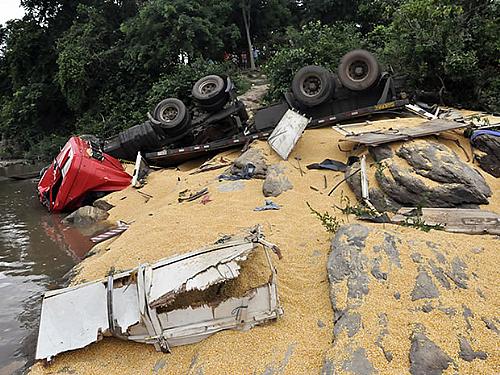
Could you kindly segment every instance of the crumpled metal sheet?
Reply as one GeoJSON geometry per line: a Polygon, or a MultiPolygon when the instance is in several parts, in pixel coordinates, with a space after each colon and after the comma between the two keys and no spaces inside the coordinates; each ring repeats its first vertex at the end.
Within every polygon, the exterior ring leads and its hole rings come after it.
{"type": "Polygon", "coordinates": [[[289,109],[284,115],[269,137],[268,142],[273,149],[282,159],[286,160],[298,141],[310,121],[309,119],[289,109]]]}
{"type": "Polygon", "coordinates": [[[61,293],[51,296],[45,296],[42,308],[36,358],[50,358],[55,354],[69,350],[81,348],[100,339],[101,333],[108,329],[108,322],[106,302],[106,289],[102,282],[71,290],[67,293],[61,293]]]}
{"type": "Polygon", "coordinates": [[[158,350],[169,351],[170,347],[197,342],[220,330],[229,329],[245,330],[267,321],[277,319],[283,312],[278,299],[275,270],[266,247],[276,251],[275,245],[266,242],[260,234],[234,240],[163,260],[153,265],[142,265],[135,269],[111,276],[107,279],[49,292],[44,296],[37,347],[36,358],[50,360],[59,353],[84,347],[99,340],[104,336],[115,336],[121,339],[153,344],[158,350]],[[246,260],[249,254],[259,247],[259,243],[263,245],[271,272],[270,281],[266,284],[250,290],[242,297],[229,298],[214,306],[205,305],[196,307],[186,306],[180,309],[158,313],[156,307],[167,307],[179,294],[195,290],[203,291],[212,286],[238,277],[240,273],[240,263],[246,260]]]}
{"type": "Polygon", "coordinates": [[[243,240],[239,241],[234,241],[223,246],[213,247],[210,251],[191,253],[183,257],[175,259],[166,264],[164,263],[159,266],[153,266],[153,280],[149,298],[151,307],[155,307],[167,304],[173,300],[178,293],[196,290],[204,290],[215,284],[238,277],[240,269],[239,262],[246,260],[247,256],[254,248],[256,244],[243,240]]]}

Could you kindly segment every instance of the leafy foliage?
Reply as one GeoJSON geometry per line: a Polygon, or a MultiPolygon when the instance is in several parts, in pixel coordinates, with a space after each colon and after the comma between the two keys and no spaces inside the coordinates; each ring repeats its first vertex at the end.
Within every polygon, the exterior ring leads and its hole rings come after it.
{"type": "MultiPolygon", "coordinates": [[[[177,96],[187,101],[192,83],[206,73],[230,74],[240,88],[245,84],[235,66],[222,61],[225,52],[239,53],[248,49],[241,9],[241,0],[20,0],[26,11],[25,17],[0,26],[0,139],[8,140],[9,150],[0,150],[0,154],[32,151],[39,154],[51,153],[68,136],[75,133],[91,133],[105,137],[145,120],[147,111],[166,96],[177,96]]],[[[385,66],[407,74],[414,89],[449,104],[457,104],[500,112],[500,80],[498,73],[500,50],[500,2],[490,0],[244,0],[249,7],[252,42],[261,50],[260,63],[268,60],[266,68],[271,87],[268,99],[276,100],[287,90],[296,71],[306,64],[318,64],[335,71],[342,55],[354,48],[364,47],[374,51],[385,66]]]]}
{"type": "Polygon", "coordinates": [[[310,210],[312,214],[316,216],[321,222],[322,226],[323,225],[327,232],[332,233],[336,233],[337,231],[343,223],[342,221],[337,219],[336,217],[331,215],[327,212],[323,213],[323,214],[314,209],[307,201],[306,203],[310,210]]]}
{"type": "Polygon", "coordinates": [[[459,2],[452,2],[445,0],[408,0],[398,9],[390,25],[376,27],[371,36],[372,42],[378,40],[375,44],[381,46],[379,53],[394,69],[407,74],[413,87],[422,90],[439,92],[440,102],[459,103],[472,106],[479,101],[491,109],[492,103],[478,95],[481,87],[492,87],[489,75],[495,65],[498,69],[498,58],[500,50],[498,22],[494,22],[500,9],[498,3],[487,1],[477,1],[479,9],[465,7],[459,2]],[[484,9],[476,14],[480,8],[484,9]]]}

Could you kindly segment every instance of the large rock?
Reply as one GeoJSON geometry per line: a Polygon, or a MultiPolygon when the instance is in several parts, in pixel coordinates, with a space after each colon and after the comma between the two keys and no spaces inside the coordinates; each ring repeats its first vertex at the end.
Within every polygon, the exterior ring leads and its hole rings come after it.
{"type": "Polygon", "coordinates": [[[63,221],[64,224],[72,224],[78,226],[83,226],[93,224],[100,221],[105,220],[109,217],[109,213],[99,208],[91,206],[85,206],[80,208],[64,218],[63,221]]]}
{"type": "Polygon", "coordinates": [[[410,373],[413,375],[441,375],[445,369],[447,369],[452,360],[443,350],[428,338],[424,333],[418,332],[414,332],[411,339],[410,358],[410,373]]]}
{"type": "MultiPolygon", "coordinates": [[[[445,207],[464,207],[472,205],[487,204],[492,192],[482,175],[462,160],[447,147],[439,143],[422,140],[403,143],[394,155],[389,146],[382,146],[370,149],[370,153],[377,163],[374,167],[374,174],[379,187],[371,186],[369,191],[372,204],[380,211],[395,211],[402,206],[445,207]]],[[[346,176],[350,176],[347,181],[349,185],[358,198],[361,198],[360,178],[359,174],[352,175],[359,168],[359,164],[353,164],[346,172],[346,176]]]]}
{"type": "MultiPolygon", "coordinates": [[[[332,347],[326,358],[322,373],[330,373],[335,370],[351,374],[389,374],[410,373],[414,375],[438,375],[446,372],[467,373],[471,360],[483,367],[485,373],[493,373],[496,365],[493,354],[487,354],[500,333],[491,307],[497,294],[493,291],[489,295],[474,299],[474,305],[465,305],[463,298],[474,290],[495,287],[490,275],[494,272],[494,266],[483,258],[484,253],[469,251],[465,257],[463,240],[437,236],[431,240],[415,230],[416,235],[406,240],[401,233],[378,227],[369,227],[358,224],[340,226],[333,238],[327,264],[330,298],[333,311],[332,347]]],[[[490,249],[492,256],[497,253],[490,249]]]]}
{"type": "Polygon", "coordinates": [[[292,184],[284,173],[284,169],[277,165],[274,165],[269,168],[266,178],[263,184],[263,193],[265,197],[274,197],[278,196],[285,191],[289,190],[293,188],[292,184]]]}
{"type": "Polygon", "coordinates": [[[477,157],[480,166],[483,170],[497,178],[500,177],[500,136],[495,135],[491,134],[481,134],[473,139],[472,143],[474,147],[485,153],[477,157]]]}
{"type": "Polygon", "coordinates": [[[439,183],[454,184],[459,184],[463,185],[473,194],[478,194],[484,201],[479,203],[487,203],[487,197],[491,196],[491,190],[484,179],[481,174],[460,159],[457,155],[444,145],[436,142],[416,141],[408,143],[404,143],[397,152],[398,156],[406,160],[409,165],[413,167],[416,173],[439,183]]]}
{"type": "Polygon", "coordinates": [[[252,177],[262,179],[266,178],[268,166],[265,157],[260,149],[250,148],[235,160],[231,169],[231,174],[236,175],[242,175],[250,163],[255,168],[252,177]]]}

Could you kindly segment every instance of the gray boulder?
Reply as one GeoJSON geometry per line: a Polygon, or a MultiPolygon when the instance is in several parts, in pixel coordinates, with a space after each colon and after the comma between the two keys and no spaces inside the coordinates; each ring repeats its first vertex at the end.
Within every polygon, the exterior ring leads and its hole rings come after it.
{"type": "MultiPolygon", "coordinates": [[[[468,207],[472,205],[487,204],[492,193],[490,188],[481,174],[464,162],[453,152],[445,146],[435,142],[419,140],[405,143],[398,149],[395,156],[387,145],[370,149],[371,156],[377,161],[375,176],[379,187],[371,186],[369,191],[372,204],[380,211],[396,211],[402,206],[443,207],[468,207]]],[[[355,163],[346,171],[347,182],[357,197],[361,198],[360,174],[352,175],[359,168],[359,164],[355,163]]]]}
{"type": "Polygon", "coordinates": [[[105,220],[109,217],[109,213],[99,208],[91,206],[85,206],[80,208],[64,218],[63,221],[64,224],[72,224],[78,226],[84,226],[93,224],[100,221],[105,220]]]}
{"type": "Polygon", "coordinates": [[[435,298],[439,297],[439,292],[431,278],[429,274],[421,269],[416,278],[415,285],[413,290],[411,294],[412,301],[418,300],[424,298],[435,298]]]}
{"type": "Polygon", "coordinates": [[[409,165],[414,168],[415,172],[420,175],[440,183],[451,184],[460,184],[464,186],[466,193],[470,191],[472,195],[479,195],[483,201],[477,203],[488,203],[487,199],[492,193],[489,187],[481,174],[464,162],[452,151],[442,144],[434,142],[412,142],[403,144],[396,154],[406,160],[409,165]]]}
{"type": "Polygon", "coordinates": [[[447,369],[452,360],[443,350],[428,338],[425,334],[418,332],[414,332],[411,339],[410,358],[410,373],[413,375],[441,375],[445,369],[447,369]]]}
{"type": "Polygon", "coordinates": [[[268,171],[266,178],[263,185],[263,193],[265,197],[276,197],[285,191],[289,190],[293,188],[292,184],[284,173],[283,169],[278,166],[271,166],[268,171]]]}
{"type": "Polygon", "coordinates": [[[485,153],[477,157],[480,167],[486,172],[497,178],[500,177],[500,137],[489,134],[482,134],[473,139],[472,143],[474,147],[485,153]]]}
{"type": "Polygon", "coordinates": [[[474,351],[471,346],[467,339],[461,336],[459,338],[460,349],[459,356],[464,360],[470,362],[474,360],[475,359],[479,359],[484,360],[488,357],[486,352],[480,351],[474,351]]]}
{"type": "Polygon", "coordinates": [[[244,174],[246,169],[249,164],[253,165],[255,168],[252,177],[262,179],[266,178],[268,168],[265,157],[260,149],[250,148],[235,160],[231,169],[231,174],[236,175],[240,175],[244,174]]]}

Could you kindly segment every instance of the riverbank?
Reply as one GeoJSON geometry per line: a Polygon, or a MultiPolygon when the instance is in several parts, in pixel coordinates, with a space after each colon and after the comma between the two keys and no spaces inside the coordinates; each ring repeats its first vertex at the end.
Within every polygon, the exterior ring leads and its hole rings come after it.
{"type": "MultiPolygon", "coordinates": [[[[114,206],[108,220],[132,222],[130,228],[120,236],[96,247],[92,255],[76,267],[75,283],[103,278],[113,266],[117,272],[212,243],[225,234],[236,234],[261,223],[267,239],[280,247],[284,259],[274,262],[278,272],[278,290],[285,314],[280,320],[245,332],[224,331],[196,344],[172,348],[172,354],[158,353],[150,346],[107,338],[84,349],[59,355],[48,368],[36,363],[30,373],[127,374],[144,373],[187,374],[313,374],[354,373],[406,373],[411,365],[410,353],[417,327],[425,327],[425,335],[449,357],[451,363],[445,373],[494,373],[500,371],[500,354],[497,331],[485,325],[484,318],[494,325],[499,306],[498,237],[489,235],[472,236],[432,230],[428,232],[389,224],[376,224],[357,221],[354,216],[346,216],[332,206],[340,206],[345,198],[355,203],[355,196],[344,183],[330,197],[327,192],[344,178],[341,172],[307,170],[305,166],[328,158],[345,161],[347,154],[339,149],[340,136],[329,128],[306,131],[287,161],[283,161],[261,140],[250,147],[261,150],[269,164],[283,170],[294,188],[271,200],[281,206],[281,210],[257,212],[253,208],[264,205],[261,180],[218,181],[223,169],[192,174],[202,162],[196,160],[174,168],[152,172],[142,190],[129,189],[109,195],[106,200],[114,206]],[[357,305],[355,324],[340,320],[339,310],[349,311],[351,281],[343,280],[331,288],[327,264],[331,256],[331,234],[326,232],[307,204],[320,212],[330,211],[345,225],[359,224],[367,228],[364,252],[369,259],[380,259],[379,271],[387,277],[379,279],[376,272],[366,275],[370,287],[357,305]],[[435,280],[438,298],[413,300],[412,295],[417,276],[432,262],[447,270],[457,258],[466,265],[467,288],[461,288],[451,282],[449,288],[435,280]],[[475,350],[487,353],[486,359],[464,360],[460,355],[460,337],[465,337],[475,350]],[[208,187],[208,201],[178,202],[179,193],[186,189],[195,192],[208,187]],[[397,265],[381,254],[397,253],[397,265]],[[331,297],[334,291],[339,309],[334,314],[331,297]]],[[[500,181],[480,171],[493,193],[485,209],[500,213],[500,181]]],[[[440,139],[439,142],[455,152],[462,161],[469,164],[462,149],[469,141],[456,133],[452,133],[462,148],[453,140],[440,139]]],[[[234,160],[241,152],[234,150],[217,155],[213,160],[234,160]]]]}

